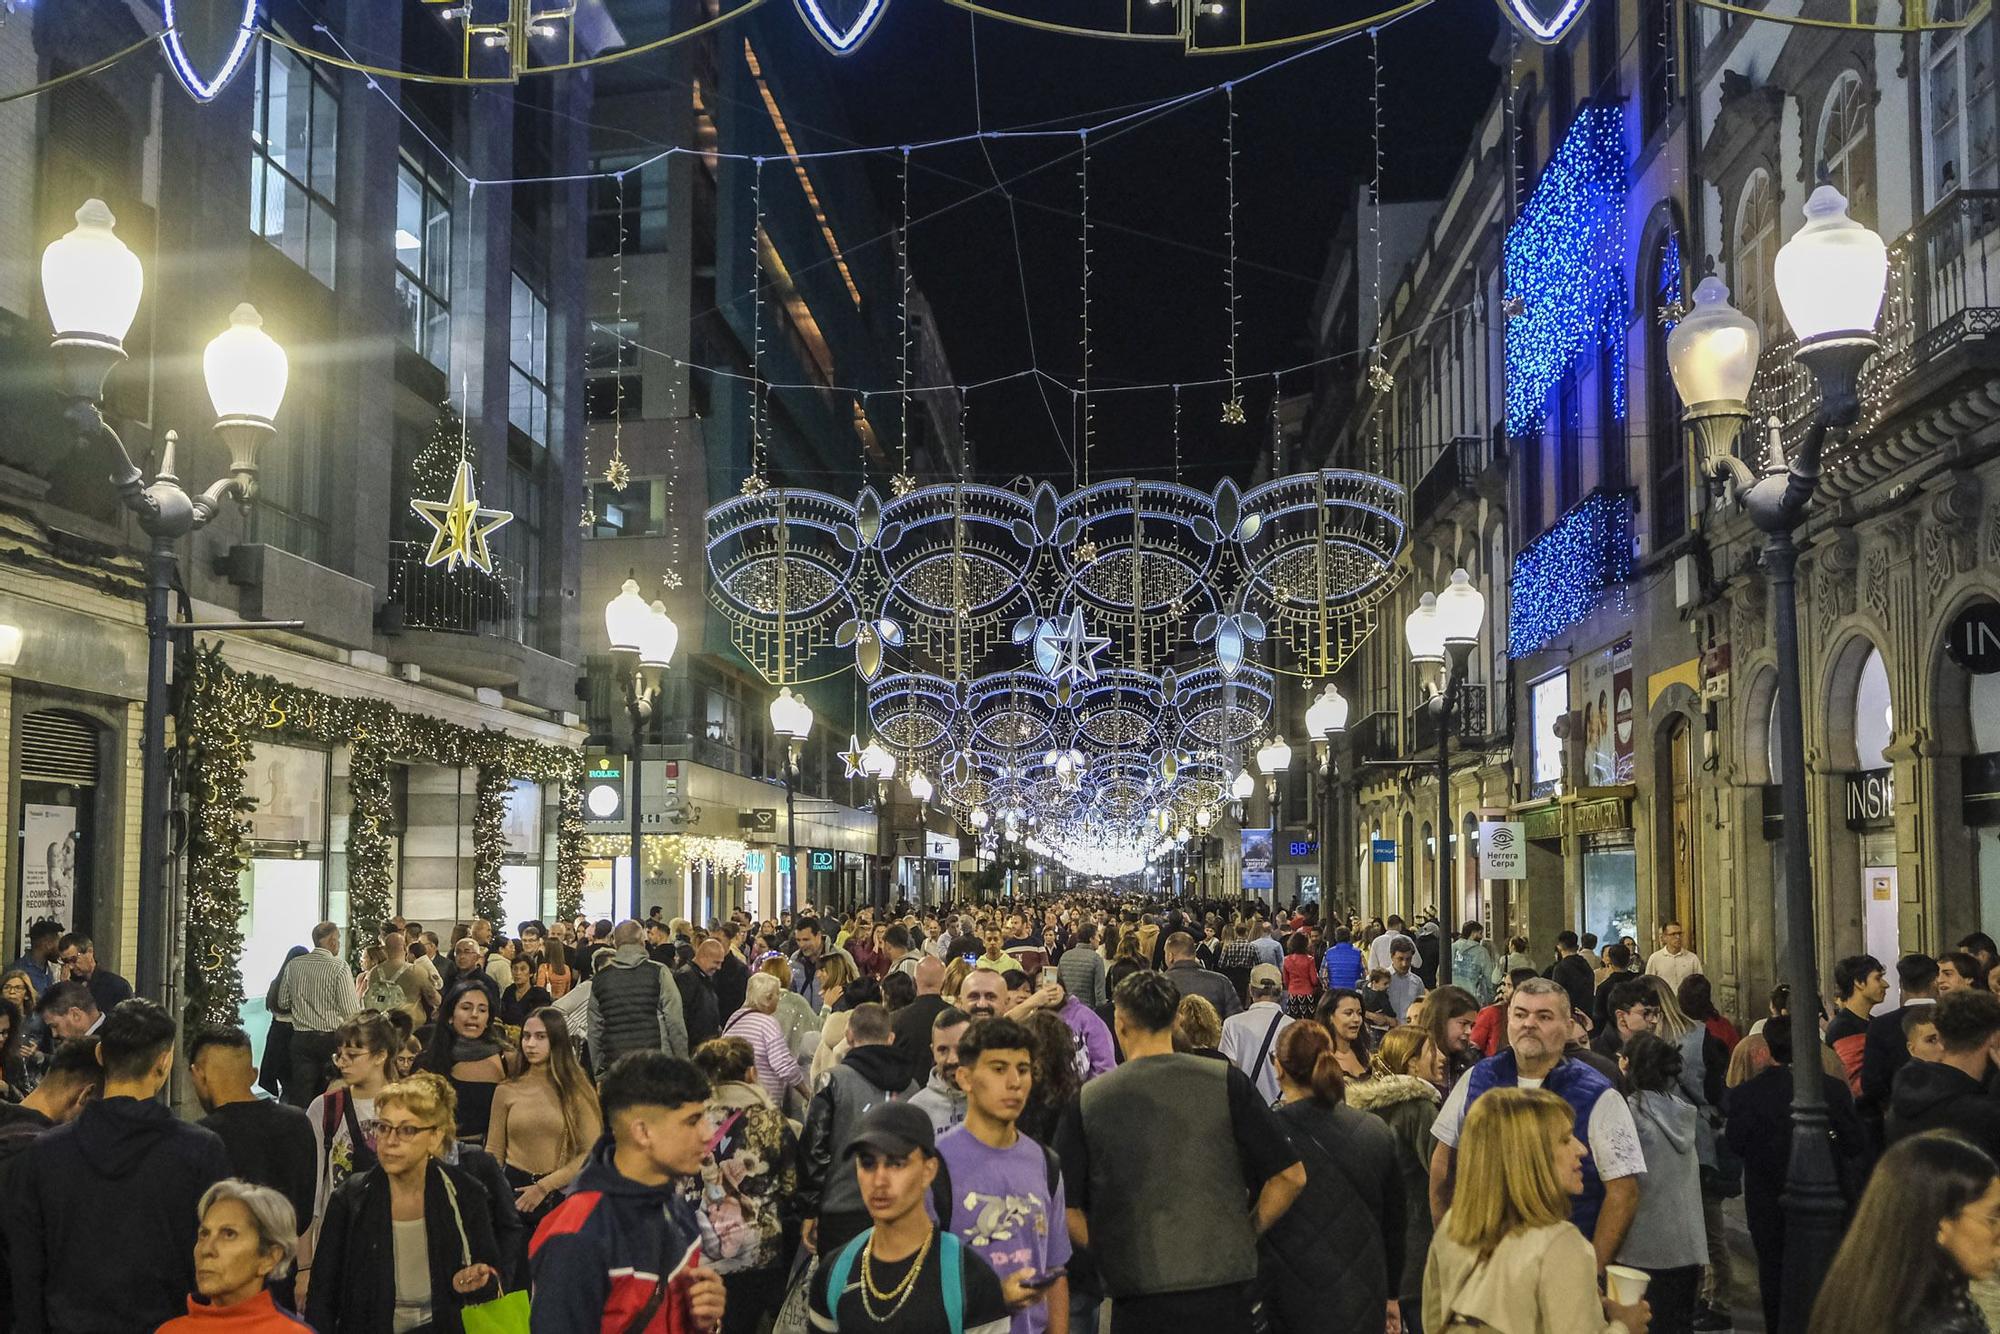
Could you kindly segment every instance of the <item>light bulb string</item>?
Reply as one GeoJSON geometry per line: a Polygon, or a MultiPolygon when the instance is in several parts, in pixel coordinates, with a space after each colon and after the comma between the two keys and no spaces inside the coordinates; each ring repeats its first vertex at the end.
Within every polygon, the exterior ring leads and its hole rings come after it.
{"type": "Polygon", "coordinates": [[[1225,175],[1227,203],[1225,216],[1226,254],[1225,284],[1226,288],[1227,337],[1226,359],[1231,401],[1238,397],[1238,329],[1236,194],[1235,186],[1237,109],[1233,82],[1224,85],[1226,110],[1225,123],[1225,175]]]}
{"type": "Polygon", "coordinates": [[[1082,484],[1088,485],[1090,476],[1090,454],[1093,441],[1091,383],[1091,245],[1092,233],[1089,210],[1089,130],[1080,132],[1079,181],[1081,228],[1081,293],[1080,468],[1082,484]]]}
{"type": "Polygon", "coordinates": [[[762,197],[762,175],[765,159],[760,156],[753,159],[751,253],[750,277],[752,290],[753,322],[752,357],[750,388],[752,477],[768,481],[762,418],[764,387],[762,377],[763,350],[761,261],[764,219],[762,197]]]}
{"type": "Polygon", "coordinates": [[[910,470],[909,441],[909,425],[911,405],[910,366],[910,320],[911,274],[909,258],[910,200],[910,151],[906,146],[901,153],[901,217],[898,232],[897,252],[899,275],[899,372],[901,403],[900,422],[899,474],[907,476],[910,470]]]}

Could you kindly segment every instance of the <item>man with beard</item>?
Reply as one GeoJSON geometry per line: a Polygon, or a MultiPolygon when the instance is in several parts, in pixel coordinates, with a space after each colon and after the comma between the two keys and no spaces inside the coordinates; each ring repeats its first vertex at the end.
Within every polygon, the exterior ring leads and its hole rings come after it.
{"type": "Polygon", "coordinates": [[[922,1109],[930,1118],[935,1132],[941,1134],[962,1122],[966,1115],[967,1099],[956,1078],[958,1065],[958,1043],[971,1022],[965,1013],[954,1008],[947,1008],[938,1013],[931,1030],[931,1050],[934,1062],[925,1087],[911,1097],[909,1103],[922,1109]]]}
{"type": "Polygon", "coordinates": [[[1575,1133],[1591,1150],[1583,1165],[1584,1190],[1573,1198],[1572,1221],[1594,1243],[1600,1272],[1616,1255],[1638,1204],[1638,1176],[1647,1169],[1628,1105],[1615,1084],[1583,1061],[1563,1053],[1573,1020],[1570,998],[1561,984],[1544,978],[1528,978],[1515,987],[1509,1009],[1509,1049],[1476,1063],[1454,1086],[1437,1115],[1431,1133],[1437,1141],[1430,1163],[1430,1206],[1434,1224],[1441,1219],[1450,1203],[1458,1138],[1469,1104],[1495,1087],[1545,1088],[1561,1096],[1574,1109],[1575,1133]]]}

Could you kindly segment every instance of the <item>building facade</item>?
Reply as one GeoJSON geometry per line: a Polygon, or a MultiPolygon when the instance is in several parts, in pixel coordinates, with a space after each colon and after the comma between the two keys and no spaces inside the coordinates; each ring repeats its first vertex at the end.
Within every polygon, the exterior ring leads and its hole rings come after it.
{"type": "MultiPolygon", "coordinates": [[[[1996,439],[1988,261],[1993,251],[1996,123],[1990,8],[1932,8],[1954,26],[1924,33],[1838,31],[1639,0],[1598,1],[1562,46],[1507,48],[1497,94],[1421,252],[1386,282],[1376,384],[1361,370],[1322,390],[1313,434],[1335,458],[1374,462],[1414,489],[1412,577],[1349,673],[1356,717],[1357,849],[1392,838],[1397,860],[1348,866],[1363,905],[1406,913],[1433,903],[1435,782],[1402,761],[1422,758],[1399,634],[1401,613],[1459,563],[1486,592],[1490,627],[1471,674],[1487,691],[1484,735],[1463,736],[1449,823],[1459,829],[1457,916],[1483,915],[1497,933],[1632,935],[1649,951],[1663,922],[1683,922],[1727,1006],[1755,1014],[1780,971],[1782,864],[1772,721],[1777,679],[1757,536],[1726,501],[1683,423],[1665,357],[1667,335],[1710,264],[1764,334],[1752,413],[1796,444],[1815,402],[1778,307],[1772,264],[1822,172],[1891,246],[1891,278],[1862,423],[1835,447],[1805,534],[1801,602],[1812,849],[1823,965],[1849,952],[1935,951],[2000,918],[1992,794],[2000,694],[1949,638],[1990,603],[2000,515],[1989,498],[1996,439]],[[1530,850],[1525,881],[1479,881],[1473,860],[1478,818],[1521,820],[1530,850]]],[[[1365,213],[1353,263],[1368,261],[1365,213]]],[[[1378,326],[1355,321],[1364,354],[1378,326]]]]}
{"type": "MultiPolygon", "coordinates": [[[[250,507],[225,511],[179,550],[183,618],[304,621],[297,632],[227,631],[195,637],[231,667],[479,730],[570,748],[583,741],[576,695],[581,534],[566,520],[583,503],[583,188],[470,184],[581,169],[587,84],[540,81],[465,90],[370,78],[262,40],[214,102],[192,101],[154,49],[0,109],[5,262],[0,264],[0,501],[11,534],[0,573],[0,637],[16,646],[0,670],[7,819],[34,837],[4,846],[7,949],[17,950],[28,918],[52,914],[94,935],[106,965],[130,973],[137,915],[140,709],[145,690],[142,536],[108,480],[110,461],[78,446],[60,419],[38,259],[87,198],[103,199],[145,270],[145,298],[107,391],[106,414],[142,467],[179,431],[178,473],[192,490],[222,475],[229,456],[210,436],[199,354],[241,300],[253,303],[290,359],[290,383],[250,507]],[[482,504],[514,515],[493,537],[494,571],[470,575],[425,564],[427,526],[410,506],[467,461],[482,504]]],[[[277,720],[258,738],[244,781],[254,809],[242,878],[245,980],[255,996],[317,920],[347,920],[347,748],[300,744],[277,720]]],[[[410,762],[391,766],[394,909],[442,929],[471,914],[473,770],[410,762]]],[[[24,88],[86,65],[145,36],[135,8],[86,0],[0,16],[0,87],[24,88]]],[[[274,30],[307,46],[353,43],[387,66],[450,61],[462,38],[434,8],[371,0],[305,9],[277,0],[264,8],[274,30]]],[[[509,922],[555,910],[556,791],[522,783],[509,795],[501,899],[509,922]]]]}

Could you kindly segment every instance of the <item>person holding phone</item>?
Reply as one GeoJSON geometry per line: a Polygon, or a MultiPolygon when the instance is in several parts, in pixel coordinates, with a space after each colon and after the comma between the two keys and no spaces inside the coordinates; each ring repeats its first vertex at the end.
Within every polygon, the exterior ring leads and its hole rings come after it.
{"type": "Polygon", "coordinates": [[[1012,1315],[1009,1334],[1069,1334],[1069,1292],[1065,1269],[1071,1255],[1059,1162],[1048,1148],[1021,1133],[1016,1123],[1027,1104],[1033,1081],[1033,1037],[1024,1025],[1005,1017],[976,1020],[958,1041],[956,1079],[966,1097],[965,1121],[938,1137],[940,1169],[933,1191],[939,1220],[993,1267],[1012,1315]]]}

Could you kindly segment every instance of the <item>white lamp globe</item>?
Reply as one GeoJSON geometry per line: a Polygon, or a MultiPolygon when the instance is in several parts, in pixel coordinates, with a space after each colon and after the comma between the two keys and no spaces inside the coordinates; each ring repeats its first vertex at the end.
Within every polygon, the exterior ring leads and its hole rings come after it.
{"type": "Polygon", "coordinates": [[[1280,734],[1258,749],[1256,758],[1259,770],[1264,776],[1269,777],[1288,770],[1292,757],[1292,749],[1280,734]]]}
{"type": "Polygon", "coordinates": [[[803,741],[809,736],[814,714],[800,696],[794,695],[789,686],[784,686],[768,708],[773,732],[777,737],[790,741],[803,741]]]}
{"type": "Polygon", "coordinates": [[[975,807],[970,814],[970,821],[975,830],[985,830],[990,825],[991,817],[984,807],[975,807]]]}
{"type": "Polygon", "coordinates": [[[663,602],[656,600],[651,605],[644,639],[640,648],[640,660],[643,667],[664,668],[669,664],[677,647],[679,631],[676,624],[667,613],[663,602]]]}
{"type": "Polygon", "coordinates": [[[1406,617],[1405,626],[1406,643],[1411,661],[1419,665],[1442,663],[1444,655],[1444,633],[1438,617],[1436,595],[1425,591],[1417,608],[1406,617]]]}
{"type": "Polygon", "coordinates": [[[1350,710],[1349,703],[1339,691],[1336,684],[1330,681],[1325,686],[1321,694],[1307,710],[1305,719],[1308,732],[1314,737],[1326,739],[1345,732],[1350,710]]]}
{"type": "Polygon", "coordinates": [[[1205,832],[1212,826],[1214,816],[1211,810],[1205,808],[1197,812],[1196,819],[1196,825],[1198,829],[1205,832]]]}
{"type": "Polygon", "coordinates": [[[262,318],[250,303],[240,303],[232,313],[229,326],[206,346],[203,359],[204,376],[215,414],[223,424],[243,422],[267,426],[276,418],[288,384],[288,358],[282,347],[264,331],[262,318]]]}
{"type": "Polygon", "coordinates": [[[122,341],[131,328],[144,287],[143,269],[136,255],[114,233],[115,218],[101,199],[89,198],[75,214],[77,227],[46,247],[42,259],[42,287],[58,343],[73,342],[96,345],[122,351],[122,341]]]}
{"type": "Polygon", "coordinates": [[[1871,334],[1880,311],[1886,286],[1888,260],[1882,238],[1847,215],[1847,200],[1831,184],[1818,186],[1805,204],[1806,224],[1777,252],[1774,281],[1788,322],[1802,344],[1825,338],[1871,334]]]}
{"type": "Polygon", "coordinates": [[[879,740],[871,740],[863,752],[862,765],[864,772],[878,781],[885,781],[894,777],[896,769],[896,761],[893,755],[880,745],[879,740]]]}
{"type": "Polygon", "coordinates": [[[926,804],[930,802],[934,794],[933,783],[920,770],[912,772],[906,783],[911,796],[920,803],[926,804]]]}
{"type": "Polygon", "coordinates": [[[1437,597],[1435,602],[1437,622],[1444,643],[1449,646],[1462,646],[1476,643],[1485,615],[1485,600],[1483,594],[1471,582],[1468,572],[1462,568],[1454,570],[1447,586],[1437,597]]]}
{"type": "Polygon", "coordinates": [[[605,607],[605,627],[613,652],[639,653],[645,645],[651,624],[651,609],[641,596],[635,579],[629,578],[623,582],[620,592],[605,607]]]}
{"type": "Polygon", "coordinates": [[[1719,277],[1711,273],[1694,289],[1692,310],[1681,318],[1667,338],[1667,354],[1672,382],[1685,405],[1740,404],[1748,397],[1761,351],[1761,333],[1756,323],[1730,303],[1729,290],[1719,277]]]}

